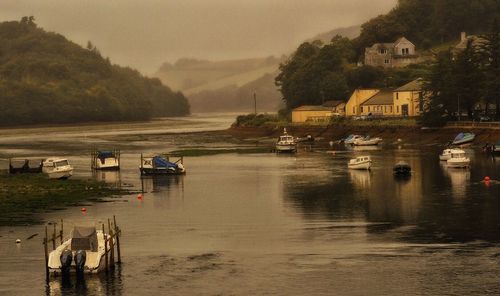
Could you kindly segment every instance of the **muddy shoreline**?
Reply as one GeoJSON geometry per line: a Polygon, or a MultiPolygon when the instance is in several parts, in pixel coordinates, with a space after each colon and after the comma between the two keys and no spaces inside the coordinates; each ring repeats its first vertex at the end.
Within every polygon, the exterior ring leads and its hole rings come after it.
{"type": "MultiPolygon", "coordinates": [[[[454,138],[459,132],[472,132],[476,134],[476,139],[474,143],[482,145],[486,143],[492,143],[500,140],[500,129],[476,128],[465,129],[461,128],[449,128],[423,129],[420,127],[414,127],[402,126],[398,127],[362,126],[333,125],[327,126],[305,126],[291,126],[287,127],[287,131],[291,134],[297,137],[303,137],[310,135],[316,138],[322,138],[329,141],[331,140],[335,141],[343,138],[350,134],[369,135],[373,137],[380,137],[389,142],[400,139],[405,142],[419,144],[446,143],[454,138]]],[[[224,132],[239,140],[257,140],[260,138],[277,138],[283,131],[282,127],[232,127],[224,132]]]]}

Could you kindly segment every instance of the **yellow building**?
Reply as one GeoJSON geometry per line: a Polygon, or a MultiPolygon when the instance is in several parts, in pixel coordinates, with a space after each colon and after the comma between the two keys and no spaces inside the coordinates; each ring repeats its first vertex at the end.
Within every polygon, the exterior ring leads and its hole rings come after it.
{"type": "Polygon", "coordinates": [[[351,96],[347,103],[346,102],[345,111],[347,116],[357,116],[361,115],[361,110],[360,105],[377,93],[379,92],[379,89],[356,89],[351,96]]]}
{"type": "Polygon", "coordinates": [[[308,105],[302,106],[296,108],[292,110],[292,123],[317,122],[324,122],[330,120],[333,114],[332,109],[328,107],[322,106],[315,106],[308,105]]]}
{"type": "Polygon", "coordinates": [[[360,105],[360,114],[366,116],[370,115],[371,116],[393,116],[394,114],[393,89],[382,89],[377,93],[372,96],[360,105]]]}
{"type": "Polygon", "coordinates": [[[393,94],[393,99],[395,108],[394,115],[399,116],[419,116],[423,111],[422,109],[424,104],[423,87],[423,80],[419,78],[395,90],[393,94]]]}

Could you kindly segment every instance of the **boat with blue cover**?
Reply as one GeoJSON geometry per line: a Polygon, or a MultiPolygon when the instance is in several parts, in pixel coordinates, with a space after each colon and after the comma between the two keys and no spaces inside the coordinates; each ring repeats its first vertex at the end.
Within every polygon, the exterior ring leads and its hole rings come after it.
{"type": "Polygon", "coordinates": [[[183,156],[174,161],[170,161],[170,156],[163,155],[145,156],[141,155],[141,162],[140,171],[142,175],[176,175],[185,174],[186,170],[183,164],[183,156]]]}
{"type": "Polygon", "coordinates": [[[120,167],[120,150],[93,150],[91,155],[92,159],[92,164],[91,162],[92,169],[97,170],[118,170],[120,167]]]}
{"type": "Polygon", "coordinates": [[[460,145],[467,144],[473,142],[475,138],[475,134],[473,133],[459,133],[455,138],[452,143],[452,145],[460,145]]]}

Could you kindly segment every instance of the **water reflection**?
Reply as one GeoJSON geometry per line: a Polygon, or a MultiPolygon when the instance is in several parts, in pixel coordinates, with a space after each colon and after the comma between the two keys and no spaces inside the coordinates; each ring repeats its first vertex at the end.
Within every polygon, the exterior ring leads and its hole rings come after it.
{"type": "Polygon", "coordinates": [[[366,189],[370,188],[371,184],[371,171],[367,170],[349,170],[349,174],[351,182],[358,188],[361,189],[366,189]]]}
{"type": "Polygon", "coordinates": [[[104,182],[113,186],[117,188],[120,188],[122,183],[121,180],[121,174],[119,170],[92,170],[92,175],[94,179],[100,182],[104,182]]]}
{"type": "Polygon", "coordinates": [[[180,187],[182,193],[184,190],[184,182],[183,175],[160,175],[156,176],[141,176],[141,189],[143,193],[148,193],[164,191],[168,191],[174,189],[179,189],[180,187]]]}
{"type": "Polygon", "coordinates": [[[95,274],[87,274],[83,276],[77,276],[74,274],[67,276],[61,276],[53,278],[46,285],[46,296],[73,295],[94,295],[98,296],[105,295],[118,296],[123,294],[122,272],[121,265],[117,265],[107,273],[95,274]]]}
{"type": "Polygon", "coordinates": [[[451,182],[451,189],[453,197],[457,198],[462,199],[466,196],[467,192],[468,185],[471,179],[471,171],[467,168],[451,168],[447,166],[445,162],[441,162],[441,167],[443,171],[445,176],[449,178],[451,182]]]}

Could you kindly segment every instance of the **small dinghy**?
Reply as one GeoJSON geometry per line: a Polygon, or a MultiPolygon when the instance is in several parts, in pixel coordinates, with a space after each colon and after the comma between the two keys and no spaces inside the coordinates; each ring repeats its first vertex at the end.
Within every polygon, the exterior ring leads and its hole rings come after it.
{"type": "Polygon", "coordinates": [[[277,154],[278,153],[295,153],[297,149],[297,143],[293,136],[289,135],[286,130],[286,128],[284,128],[284,132],[283,133],[278,139],[275,146],[277,154]]]}
{"type": "Polygon", "coordinates": [[[370,156],[360,156],[353,159],[350,159],[349,163],[348,161],[348,167],[349,169],[362,170],[368,170],[371,168],[371,164],[372,162],[370,156]]]}
{"type": "Polygon", "coordinates": [[[73,167],[70,165],[68,160],[64,158],[59,158],[55,157],[53,158],[49,158],[43,161],[42,166],[42,171],[49,176],[50,179],[67,179],[73,175],[73,167]]]}
{"type": "Polygon", "coordinates": [[[357,139],[353,141],[353,145],[356,146],[373,146],[378,145],[381,141],[382,143],[382,139],[377,137],[375,138],[371,138],[368,136],[362,139],[357,139]]]}
{"type": "Polygon", "coordinates": [[[459,133],[452,142],[452,145],[462,145],[467,144],[473,142],[475,138],[475,134],[473,133],[459,133]]]}
{"type": "Polygon", "coordinates": [[[178,175],[185,174],[186,170],[183,164],[183,157],[178,158],[175,162],[171,162],[169,156],[156,155],[149,157],[144,157],[141,153],[141,165],[139,168],[142,175],[178,175]]]}
{"type": "Polygon", "coordinates": [[[403,161],[399,161],[393,168],[393,172],[395,176],[410,176],[411,174],[411,167],[407,162],[403,161]]]}
{"type": "Polygon", "coordinates": [[[447,163],[448,167],[455,168],[465,168],[469,167],[470,163],[470,158],[466,157],[465,151],[460,149],[452,149],[451,154],[451,158],[447,160],[447,163]]]}
{"type": "Polygon", "coordinates": [[[439,155],[439,159],[442,161],[446,161],[451,158],[451,153],[452,149],[446,149],[439,155]]]}
{"type": "Polygon", "coordinates": [[[102,230],[98,230],[94,227],[75,227],[72,231],[69,239],[65,241],[58,247],[49,254],[48,261],[48,268],[50,273],[59,274],[63,274],[72,272],[83,273],[97,273],[105,268],[104,255],[105,257],[105,240],[108,235],[104,234],[102,230]]]}

